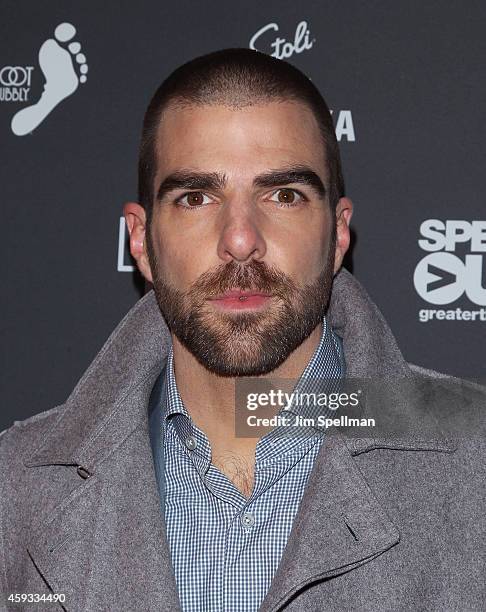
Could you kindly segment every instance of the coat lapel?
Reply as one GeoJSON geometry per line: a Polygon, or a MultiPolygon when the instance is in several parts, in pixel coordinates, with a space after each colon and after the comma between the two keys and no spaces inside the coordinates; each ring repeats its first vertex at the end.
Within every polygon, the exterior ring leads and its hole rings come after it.
{"type": "Polygon", "coordinates": [[[165,364],[170,337],[151,293],[142,299],[113,333],[64,406],[60,417],[39,448],[24,461],[27,468],[37,470],[36,481],[42,484],[50,498],[43,501],[44,513],[34,517],[27,540],[27,551],[38,571],[52,590],[66,595],[65,610],[117,609],[122,610],[176,610],[180,607],[160,503],[150,442],[147,407],[154,384],[165,364]]]}
{"type": "Polygon", "coordinates": [[[349,571],[358,566],[368,562],[398,543],[399,532],[375,498],[356,466],[341,435],[328,433],[319,453],[308,481],[305,493],[296,516],[288,542],[269,590],[261,607],[261,612],[269,612],[277,609],[296,592],[310,582],[349,571]]]}
{"type": "Polygon", "coordinates": [[[361,438],[347,439],[340,433],[334,430],[329,432],[316,460],[277,571],[259,612],[276,612],[298,591],[315,581],[343,574],[371,561],[400,542],[400,532],[372,492],[352,457],[376,448],[454,452],[455,442],[447,440],[401,440],[361,438]]]}
{"type": "MultiPolygon", "coordinates": [[[[178,610],[179,603],[162,514],[160,508],[149,436],[147,417],[132,421],[132,426],[120,432],[121,436],[109,451],[95,455],[93,446],[79,451],[75,466],[63,468],[69,471],[72,482],[71,492],[46,516],[38,517],[34,523],[27,549],[38,570],[54,592],[66,594],[65,610],[119,609],[124,610],[147,609],[178,610]],[[83,466],[79,475],[76,465],[83,466]]],[[[119,410],[133,416],[139,405],[147,405],[151,377],[119,405],[119,410]]],[[[100,429],[98,440],[108,433],[106,429],[100,429]]]]}
{"type": "MultiPolygon", "coordinates": [[[[275,612],[298,591],[314,581],[342,574],[371,561],[399,543],[400,533],[374,495],[357,466],[353,456],[375,447],[397,448],[396,439],[346,438],[341,432],[329,429],[318,454],[309,479],[285,549],[269,590],[260,608],[261,612],[275,612]]],[[[420,397],[414,394],[413,376],[397,345],[393,335],[383,316],[359,282],[343,268],[335,279],[328,312],[328,319],[333,330],[342,338],[346,365],[346,377],[355,381],[383,381],[382,390],[392,392],[400,379],[401,388],[412,390],[407,399],[401,398],[402,409],[414,411],[408,401],[420,401],[420,397]]],[[[436,440],[419,441],[410,439],[402,440],[400,448],[409,449],[452,450],[446,442],[442,444],[436,440]]],[[[388,405],[395,406],[398,394],[394,392],[388,405]]]]}

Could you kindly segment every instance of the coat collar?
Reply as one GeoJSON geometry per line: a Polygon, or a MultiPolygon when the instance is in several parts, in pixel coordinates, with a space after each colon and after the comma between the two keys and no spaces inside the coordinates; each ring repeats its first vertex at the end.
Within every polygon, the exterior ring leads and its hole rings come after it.
{"type": "MultiPolygon", "coordinates": [[[[147,408],[152,388],[166,362],[171,340],[152,290],[132,308],[111,335],[73,391],[40,444],[23,462],[28,467],[42,469],[55,465],[82,467],[91,477],[82,481],[71,467],[70,478],[79,480],[72,492],[54,503],[55,511],[34,518],[28,546],[30,556],[51,588],[68,594],[77,610],[82,601],[88,610],[90,598],[102,608],[101,589],[109,590],[106,606],[130,610],[136,597],[138,609],[180,609],[160,507],[149,436],[147,408]],[[125,587],[127,573],[145,577],[142,583],[134,581],[130,590],[125,587]],[[86,581],[80,580],[95,554],[97,563],[86,581]],[[96,525],[104,547],[102,551],[91,530],[96,525]],[[112,532],[113,518],[118,529],[112,532]]],[[[350,449],[341,435],[331,435],[318,456],[281,562],[261,610],[275,610],[300,587],[318,576],[323,577],[346,571],[371,560],[399,542],[399,533],[373,495],[351,457],[373,446],[350,449]]],[[[343,268],[335,278],[327,317],[334,331],[342,337],[348,377],[412,378],[412,374],[380,312],[357,280],[343,268]]]]}

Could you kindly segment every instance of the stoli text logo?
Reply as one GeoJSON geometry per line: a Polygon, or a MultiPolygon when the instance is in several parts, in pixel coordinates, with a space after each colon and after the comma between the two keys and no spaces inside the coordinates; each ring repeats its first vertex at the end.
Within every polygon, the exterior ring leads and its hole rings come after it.
{"type": "Polygon", "coordinates": [[[279,31],[279,26],[275,23],[269,23],[258,30],[251,38],[249,44],[250,49],[261,51],[279,59],[285,59],[290,57],[295,54],[299,54],[307,50],[311,49],[316,39],[309,40],[310,32],[306,21],[301,21],[297,26],[293,41],[287,41],[285,38],[278,36],[272,41],[272,33],[279,31]],[[268,49],[272,49],[271,54],[268,49]]]}

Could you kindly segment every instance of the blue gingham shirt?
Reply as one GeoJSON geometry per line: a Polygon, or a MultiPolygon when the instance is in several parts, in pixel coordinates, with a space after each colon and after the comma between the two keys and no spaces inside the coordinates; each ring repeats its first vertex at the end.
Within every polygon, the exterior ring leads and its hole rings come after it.
{"type": "MultiPolygon", "coordinates": [[[[179,395],[173,367],[173,352],[171,347],[168,358],[162,397],[166,491],[165,516],[167,535],[181,606],[184,612],[243,612],[258,611],[278,566],[316,456],[325,438],[321,429],[302,427],[297,435],[280,435],[279,427],[262,436],[257,443],[255,458],[254,489],[247,499],[222,472],[211,464],[211,446],[205,433],[194,424],[179,395]]],[[[343,377],[345,366],[340,338],[332,331],[324,318],[320,342],[294,389],[309,379],[339,379],[343,377]]],[[[323,408],[319,414],[326,414],[323,408]]]]}

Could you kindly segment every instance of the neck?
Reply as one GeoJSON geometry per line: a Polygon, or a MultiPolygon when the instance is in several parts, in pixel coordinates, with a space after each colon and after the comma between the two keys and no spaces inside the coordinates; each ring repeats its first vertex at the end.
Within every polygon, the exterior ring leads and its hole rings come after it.
{"type": "MultiPolygon", "coordinates": [[[[172,334],[174,371],[180,396],[195,425],[206,434],[213,450],[217,453],[234,453],[240,455],[252,455],[259,439],[235,437],[235,378],[219,376],[207,370],[172,334]]],[[[322,331],[322,323],[320,323],[298,348],[293,351],[281,365],[268,374],[263,374],[258,378],[273,378],[288,379],[293,385],[302,374],[320,342],[322,331]]]]}

